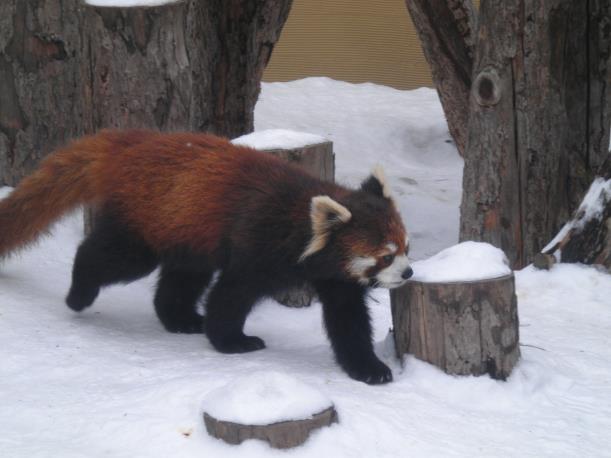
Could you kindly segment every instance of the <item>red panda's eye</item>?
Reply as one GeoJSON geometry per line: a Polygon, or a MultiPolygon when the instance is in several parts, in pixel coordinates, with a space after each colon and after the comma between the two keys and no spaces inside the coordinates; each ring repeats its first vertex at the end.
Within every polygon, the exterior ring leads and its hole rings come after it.
{"type": "Polygon", "coordinates": [[[382,259],[385,265],[387,265],[391,264],[394,259],[394,255],[389,254],[382,257],[382,259]]]}

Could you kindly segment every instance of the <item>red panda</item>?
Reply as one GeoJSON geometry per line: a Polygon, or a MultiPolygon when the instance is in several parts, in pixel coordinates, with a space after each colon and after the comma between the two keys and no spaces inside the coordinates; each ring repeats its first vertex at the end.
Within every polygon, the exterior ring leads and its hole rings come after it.
{"type": "Polygon", "coordinates": [[[365,293],[371,287],[393,288],[403,284],[412,272],[407,259],[408,241],[404,227],[381,171],[376,169],[355,191],[313,177],[299,168],[271,155],[231,144],[227,139],[201,133],[162,133],[146,131],[105,131],[76,141],[48,156],[34,173],[24,179],[8,197],[0,201],[0,258],[35,241],[51,224],[69,210],[83,204],[95,206],[97,218],[92,231],[79,246],[73,266],[72,283],[65,302],[76,312],[91,306],[102,286],[139,279],[161,266],[154,302],[156,313],[167,331],[189,333],[204,332],[216,350],[227,353],[249,352],[266,347],[262,339],[243,334],[244,321],[253,306],[260,298],[306,281],[314,287],[323,306],[324,323],[338,363],[352,378],[372,384],[392,381],[391,370],[375,356],[365,293]],[[205,318],[196,312],[196,303],[209,284],[215,271],[221,272],[207,298],[205,318]]]}

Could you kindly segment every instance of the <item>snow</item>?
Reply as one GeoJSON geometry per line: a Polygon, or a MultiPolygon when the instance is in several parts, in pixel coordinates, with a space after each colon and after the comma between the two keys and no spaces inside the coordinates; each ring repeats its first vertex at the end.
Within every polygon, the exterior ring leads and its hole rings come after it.
{"type": "Polygon", "coordinates": [[[85,3],[92,6],[105,7],[151,7],[158,6],[166,4],[176,3],[183,0],[85,0],[85,3]]]}
{"type": "Polygon", "coordinates": [[[508,261],[503,251],[487,243],[468,241],[450,247],[427,259],[414,262],[412,266],[414,273],[411,280],[423,282],[447,282],[470,281],[495,278],[511,274],[511,270],[508,265],[508,261]]]}
{"type": "Polygon", "coordinates": [[[232,143],[261,150],[280,149],[292,149],[310,145],[322,143],[328,140],[321,136],[305,132],[300,132],[284,129],[268,129],[266,130],[256,131],[250,134],[245,135],[232,140],[232,143]]]}
{"type": "Polygon", "coordinates": [[[202,404],[202,410],[216,419],[248,425],[266,425],[282,421],[306,419],[329,408],[333,405],[332,401],[317,389],[300,381],[294,377],[278,371],[258,371],[238,378],[226,385],[212,391],[204,400],[202,404]]]}
{"type": "MultiPolygon", "coordinates": [[[[551,249],[558,243],[564,239],[571,230],[581,230],[590,220],[601,220],[605,207],[611,199],[611,179],[606,179],[597,176],[594,180],[576,212],[576,218],[566,223],[557,234],[541,252],[546,252],[551,249]]],[[[558,252],[555,256],[559,259],[558,252]]]]}
{"type": "MultiPolygon", "coordinates": [[[[136,283],[105,289],[92,308],[76,315],[62,303],[69,285],[72,260],[82,232],[81,214],[74,213],[57,224],[48,238],[0,265],[0,455],[4,457],[202,457],[228,458],[239,457],[485,457],[499,456],[540,457],[608,456],[611,449],[611,276],[594,268],[578,265],[556,265],[548,272],[528,268],[515,273],[520,319],[521,360],[506,383],[485,377],[454,377],[410,356],[401,364],[395,359],[387,331],[391,325],[388,291],[374,290],[370,302],[376,352],[393,369],[394,383],[373,387],[349,379],[336,365],[321,322],[320,304],[299,310],[283,307],[270,300],[260,303],[248,319],[245,332],[265,339],[267,349],[249,354],[227,355],[216,353],[203,336],[168,334],[160,325],[151,306],[155,275],[136,283]],[[275,451],[262,441],[248,441],[237,447],[209,437],[203,424],[201,402],[215,390],[255,372],[282,372],[314,388],[335,403],[340,423],[313,433],[304,445],[288,451],[275,451]]],[[[376,162],[383,162],[410,232],[413,249],[423,259],[457,243],[461,163],[448,138],[436,93],[426,89],[404,92],[372,85],[353,85],[321,79],[263,85],[263,98],[256,111],[257,129],[284,128],[328,136],[335,142],[340,180],[357,184],[376,162]]]]}

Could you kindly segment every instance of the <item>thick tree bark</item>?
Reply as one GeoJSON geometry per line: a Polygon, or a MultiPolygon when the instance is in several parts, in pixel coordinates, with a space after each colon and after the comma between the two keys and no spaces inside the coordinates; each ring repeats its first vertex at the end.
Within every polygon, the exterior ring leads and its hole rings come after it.
{"type": "Polygon", "coordinates": [[[254,130],[254,107],[259,93],[261,76],[289,12],[292,0],[269,0],[254,2],[242,0],[216,0],[202,1],[192,0],[153,8],[85,8],[83,12],[83,25],[88,34],[91,105],[87,111],[92,113],[93,130],[103,127],[143,127],[171,130],[181,129],[205,131],[232,138],[254,130]]]}
{"type": "Polygon", "coordinates": [[[253,111],[259,93],[261,76],[289,12],[292,0],[266,0],[254,2],[243,0],[192,0],[150,8],[101,8],[88,6],[77,0],[9,0],[2,4],[0,44],[0,157],[3,183],[12,185],[32,169],[40,158],[70,138],[109,127],[143,127],[164,130],[186,130],[207,131],[233,138],[253,130],[253,111]]]}
{"type": "Polygon", "coordinates": [[[77,0],[3,0],[0,4],[0,184],[15,185],[19,179],[32,170],[41,158],[53,148],[84,132],[80,121],[83,117],[81,93],[79,89],[81,78],[79,69],[82,52],[81,32],[77,21],[79,4],[77,0]]]}
{"type": "Polygon", "coordinates": [[[557,231],[579,204],[594,175],[608,156],[609,128],[609,63],[611,35],[609,0],[591,0],[580,2],[569,0],[483,0],[480,11],[479,34],[471,95],[468,146],[465,157],[460,239],[486,241],[503,248],[515,268],[527,264],[557,231]]]}
{"type": "Polygon", "coordinates": [[[425,57],[431,69],[432,78],[439,95],[447,119],[449,130],[461,155],[464,155],[467,138],[469,91],[470,91],[475,46],[476,12],[471,0],[404,0],[420,39],[425,57]]]}

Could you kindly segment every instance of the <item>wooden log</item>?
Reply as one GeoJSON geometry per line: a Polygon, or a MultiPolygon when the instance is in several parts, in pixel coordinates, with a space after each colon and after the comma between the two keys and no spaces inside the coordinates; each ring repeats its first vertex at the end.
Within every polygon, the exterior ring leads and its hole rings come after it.
{"type": "MultiPolygon", "coordinates": [[[[321,179],[333,182],[335,174],[335,166],[332,142],[326,141],[324,142],[306,145],[298,148],[288,149],[272,149],[262,150],[301,166],[311,174],[321,179]]],[[[275,295],[274,299],[281,304],[292,307],[304,307],[310,305],[315,295],[313,288],[309,285],[304,285],[286,290],[275,295]]]]}
{"type": "Polygon", "coordinates": [[[204,412],[204,420],[207,431],[212,436],[221,439],[230,444],[239,444],[248,439],[258,439],[267,441],[273,448],[288,448],[295,447],[306,441],[312,431],[338,422],[336,409],[332,406],[323,411],[315,414],[306,419],[279,422],[266,425],[247,425],[226,421],[219,420],[204,412]]]}
{"type": "Polygon", "coordinates": [[[595,179],[572,218],[565,225],[543,251],[535,256],[533,263],[539,269],[550,269],[551,263],[548,267],[542,259],[553,260],[558,259],[562,262],[578,262],[586,264],[599,264],[611,272],[611,161],[606,166],[604,177],[599,177],[595,179]]]}
{"type": "Polygon", "coordinates": [[[514,276],[512,274],[497,278],[465,282],[429,283],[409,280],[403,287],[391,291],[391,302],[395,344],[398,356],[409,353],[440,368],[450,375],[476,375],[489,374],[492,378],[504,380],[509,376],[520,355],[519,346],[519,327],[514,276]]]}

